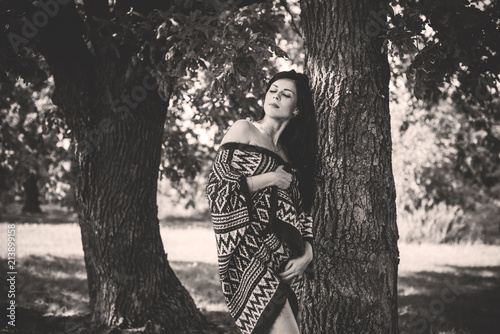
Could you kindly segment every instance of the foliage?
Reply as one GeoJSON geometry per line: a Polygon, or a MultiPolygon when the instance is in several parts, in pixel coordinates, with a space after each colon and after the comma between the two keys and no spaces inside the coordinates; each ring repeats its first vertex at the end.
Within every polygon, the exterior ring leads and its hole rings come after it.
{"type": "Polygon", "coordinates": [[[49,82],[39,86],[26,85],[21,80],[0,83],[1,98],[0,103],[0,117],[1,121],[0,132],[0,167],[4,172],[3,177],[5,181],[3,203],[12,200],[14,196],[22,193],[22,185],[30,173],[37,175],[41,192],[45,199],[49,201],[59,202],[64,201],[71,189],[68,183],[73,180],[70,168],[71,155],[64,146],[63,140],[67,128],[60,118],[59,111],[49,100],[54,86],[49,82]]]}
{"type": "MultiPolygon", "coordinates": [[[[454,110],[443,126],[454,128],[452,122],[459,122],[462,130],[453,132],[456,138],[449,138],[455,147],[458,159],[454,159],[455,168],[474,185],[488,191],[498,186],[496,166],[498,162],[500,150],[500,134],[498,123],[500,119],[498,78],[500,74],[500,59],[498,38],[500,30],[500,8],[497,1],[392,1],[394,11],[389,11],[390,19],[387,35],[393,70],[393,86],[404,84],[415,96],[403,102],[412,106],[407,112],[407,117],[400,129],[402,133],[416,122],[432,119],[438,122],[443,119],[438,115],[433,115],[434,107],[444,102],[453,106],[454,110]],[[469,140],[471,134],[475,139],[469,140]]],[[[393,95],[394,101],[399,98],[393,95]]]]}
{"type": "Polygon", "coordinates": [[[391,54],[402,58],[409,57],[411,62],[406,71],[409,83],[418,99],[424,99],[428,101],[436,101],[441,97],[451,95],[444,88],[444,82],[452,83],[455,78],[459,82],[460,91],[455,93],[470,98],[474,97],[482,80],[491,89],[496,90],[499,78],[500,46],[498,42],[500,10],[500,6],[497,1],[470,1],[466,0],[452,1],[434,1],[397,0],[390,2],[396,11],[390,11],[391,18],[387,36],[391,43],[391,54]]]}
{"type": "Polygon", "coordinates": [[[490,218],[479,220],[475,218],[484,210],[497,206],[500,198],[497,188],[500,181],[498,178],[499,156],[483,145],[485,131],[475,128],[468,120],[466,116],[456,111],[451,101],[441,103],[427,110],[422,102],[419,109],[415,104],[405,103],[405,99],[412,99],[409,95],[401,92],[401,88],[394,88],[395,92],[399,92],[399,99],[391,103],[393,147],[393,163],[397,194],[398,217],[401,239],[408,241],[422,240],[445,241],[472,241],[489,239],[483,231],[495,224],[490,218]],[[466,156],[476,177],[471,177],[462,171],[460,166],[466,156]]]}
{"type": "Polygon", "coordinates": [[[180,80],[173,102],[178,109],[183,109],[185,104],[189,105],[193,113],[192,120],[196,123],[207,125],[213,123],[225,128],[234,118],[245,117],[257,114],[260,109],[258,103],[265,86],[265,82],[275,71],[269,59],[274,56],[287,56],[284,52],[276,46],[274,38],[283,23],[282,16],[270,1],[260,5],[254,5],[242,8],[236,11],[227,11],[215,16],[206,18],[209,24],[195,24],[196,18],[184,18],[180,20],[185,30],[180,30],[176,38],[175,49],[167,51],[174,54],[203,56],[196,72],[192,72],[190,77],[180,80]],[[204,46],[200,51],[192,46],[204,46]],[[186,95],[190,96],[186,102],[186,95]]]}
{"type": "Polygon", "coordinates": [[[467,120],[465,116],[457,114],[452,104],[447,104],[443,103],[431,108],[431,113],[423,109],[412,110],[413,121],[409,124],[404,124],[406,120],[400,125],[406,127],[404,132],[394,131],[395,142],[394,147],[396,159],[395,163],[397,167],[405,170],[407,190],[414,195],[412,202],[414,207],[420,207],[420,201],[435,202],[445,201],[453,205],[459,205],[465,208],[473,208],[474,202],[482,202],[490,198],[500,199],[500,195],[497,190],[500,180],[498,176],[499,156],[484,146],[483,142],[485,135],[484,131],[475,129],[467,120]],[[465,157],[468,161],[470,168],[468,172],[461,170],[462,161],[465,157]],[[411,178],[418,185],[419,191],[409,185],[411,178]]]}
{"type": "MultiPolygon", "coordinates": [[[[5,34],[0,35],[0,72],[4,79],[14,80],[19,76],[32,85],[42,85],[54,71],[49,62],[56,52],[65,53],[64,40],[74,51],[74,68],[90,63],[96,66],[106,61],[114,63],[115,95],[128,86],[133,87],[134,81],[147,70],[156,77],[159,95],[170,103],[164,138],[164,146],[160,171],[181,189],[181,179],[194,186],[194,177],[202,168],[202,164],[213,151],[213,142],[202,144],[197,139],[201,129],[217,124],[224,129],[235,118],[256,114],[259,109],[258,100],[263,90],[264,80],[276,71],[268,59],[272,56],[286,56],[276,45],[274,38],[283,22],[282,16],[271,1],[183,1],[177,0],[160,2],[118,1],[106,4],[99,4],[88,1],[59,4],[46,23],[39,27],[35,26],[36,33],[26,36],[26,25],[34,25],[36,15],[49,12],[36,1],[4,1],[0,3],[0,18],[5,34]],[[190,113],[190,120],[185,119],[186,107],[190,113]]],[[[105,111],[97,109],[86,115],[79,115],[79,121],[68,122],[73,136],[77,135],[76,127],[86,129],[79,140],[92,142],[93,129],[106,117],[105,111]]],[[[56,79],[55,98],[60,89],[56,79]]],[[[84,74],[91,78],[94,74],[91,70],[84,74]]],[[[63,117],[75,116],[67,113],[63,117]]]]}
{"type": "Polygon", "coordinates": [[[400,240],[404,242],[421,241],[442,243],[452,241],[456,242],[473,241],[477,241],[478,235],[470,235],[476,233],[470,231],[475,229],[464,221],[464,213],[460,206],[456,205],[449,205],[444,202],[439,203],[428,207],[423,206],[410,212],[406,210],[398,210],[400,240]]]}
{"type": "Polygon", "coordinates": [[[422,234],[428,224],[424,219],[434,222],[434,228],[445,230],[450,226],[465,226],[460,235],[450,230],[448,236],[457,240],[465,238],[462,232],[468,230],[469,237],[474,238],[474,230],[490,223],[462,219],[477,216],[483,205],[498,207],[500,196],[498,190],[500,183],[499,173],[500,159],[499,56],[500,8],[497,1],[391,1],[392,8],[386,11],[390,18],[387,30],[387,42],[392,70],[391,110],[397,121],[393,127],[394,157],[393,161],[398,195],[398,216],[405,238],[445,240],[429,230],[418,238],[416,234],[422,234]],[[403,86],[413,93],[409,95],[403,91],[403,86]]]}

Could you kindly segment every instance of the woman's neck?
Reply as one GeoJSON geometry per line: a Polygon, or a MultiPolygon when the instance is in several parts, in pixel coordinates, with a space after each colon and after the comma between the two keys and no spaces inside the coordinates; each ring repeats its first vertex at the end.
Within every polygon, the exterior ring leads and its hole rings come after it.
{"type": "Polygon", "coordinates": [[[278,141],[282,133],[289,121],[290,120],[281,121],[283,120],[277,120],[269,117],[265,115],[263,119],[257,122],[259,123],[262,130],[267,133],[275,146],[278,144],[278,141]]]}

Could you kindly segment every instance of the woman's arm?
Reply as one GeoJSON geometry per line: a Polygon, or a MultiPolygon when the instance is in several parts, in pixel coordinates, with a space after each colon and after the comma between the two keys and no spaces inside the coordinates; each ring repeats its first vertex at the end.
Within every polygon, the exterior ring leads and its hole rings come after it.
{"type": "MultiPolygon", "coordinates": [[[[288,188],[292,180],[292,175],[283,170],[281,165],[276,171],[265,173],[247,178],[247,183],[250,192],[254,192],[269,186],[277,186],[283,189],[288,188]]],[[[254,126],[247,120],[238,120],[229,128],[221,142],[221,145],[228,142],[233,142],[249,144],[254,126]]]]}
{"type": "MultiPolygon", "coordinates": [[[[246,144],[250,143],[251,136],[252,126],[249,121],[245,120],[238,120],[228,129],[221,142],[221,145],[225,143],[230,142],[242,143],[246,144]]],[[[247,177],[246,179],[248,186],[250,192],[254,192],[265,187],[273,185],[273,178],[271,173],[266,173],[251,177],[247,177]]]]}
{"type": "Polygon", "coordinates": [[[249,177],[246,178],[248,186],[250,192],[255,192],[266,187],[273,186],[274,184],[273,172],[269,172],[249,177]]]}
{"type": "Polygon", "coordinates": [[[292,175],[289,173],[283,170],[283,166],[279,166],[275,171],[249,177],[246,178],[248,186],[250,192],[254,192],[269,186],[277,186],[282,189],[287,189],[292,181],[292,175]]]}

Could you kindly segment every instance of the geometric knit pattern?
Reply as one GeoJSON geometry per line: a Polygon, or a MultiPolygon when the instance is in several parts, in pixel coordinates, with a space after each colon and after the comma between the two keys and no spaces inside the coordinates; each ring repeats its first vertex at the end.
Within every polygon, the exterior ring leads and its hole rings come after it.
{"type": "MultiPolygon", "coordinates": [[[[312,239],[312,217],[300,209],[302,201],[295,178],[287,191],[274,187],[267,187],[251,194],[245,178],[276,170],[281,165],[287,165],[278,154],[258,146],[238,143],[226,143],[219,148],[209,176],[206,191],[214,229],[218,255],[218,268],[222,291],[230,313],[241,332],[245,334],[252,334],[266,307],[274,296],[280,283],[280,279],[277,275],[279,268],[295,255],[291,245],[298,244],[303,245],[303,239],[312,239]]],[[[296,279],[292,289],[300,289],[300,280],[296,279]]]]}

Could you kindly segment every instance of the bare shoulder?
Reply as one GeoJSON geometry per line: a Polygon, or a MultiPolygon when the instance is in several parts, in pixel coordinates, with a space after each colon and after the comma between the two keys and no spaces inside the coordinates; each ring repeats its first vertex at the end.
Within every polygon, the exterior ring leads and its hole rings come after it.
{"type": "Polygon", "coordinates": [[[249,120],[243,119],[235,122],[231,125],[222,139],[221,144],[229,142],[235,142],[249,144],[252,137],[254,127],[249,120]]]}

